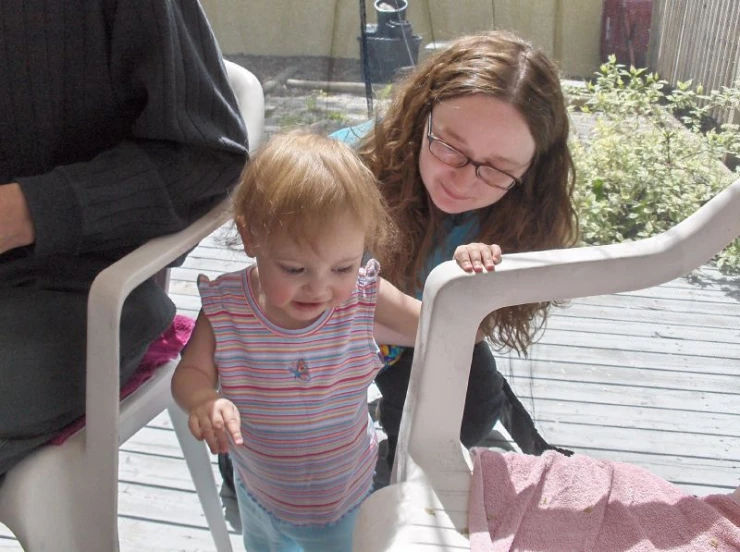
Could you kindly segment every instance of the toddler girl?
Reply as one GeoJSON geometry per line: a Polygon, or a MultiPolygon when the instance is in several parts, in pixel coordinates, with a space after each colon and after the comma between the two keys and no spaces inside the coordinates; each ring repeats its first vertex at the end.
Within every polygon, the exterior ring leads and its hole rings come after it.
{"type": "Polygon", "coordinates": [[[246,252],[256,263],[211,281],[201,275],[198,285],[203,305],[192,336],[173,378],[172,389],[176,401],[189,415],[190,428],[195,437],[206,441],[212,452],[230,452],[235,465],[236,489],[246,548],[251,551],[351,551],[352,530],[358,506],[370,492],[377,453],[376,433],[368,414],[367,389],[383,365],[372,333],[375,321],[414,341],[421,304],[379,277],[378,261],[363,261],[365,251],[384,252],[392,241],[392,227],[375,179],[349,146],[329,138],[293,131],[271,139],[244,168],[234,200],[234,218],[246,252]]]}

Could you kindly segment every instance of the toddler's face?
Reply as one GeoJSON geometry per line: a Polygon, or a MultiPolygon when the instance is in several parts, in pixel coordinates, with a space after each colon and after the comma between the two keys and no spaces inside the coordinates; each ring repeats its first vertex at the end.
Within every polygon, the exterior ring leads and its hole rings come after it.
{"type": "Polygon", "coordinates": [[[348,213],[325,224],[314,243],[310,245],[283,234],[273,236],[269,247],[261,248],[257,253],[257,270],[252,271],[253,287],[257,292],[261,307],[269,320],[280,327],[288,329],[305,328],[319,318],[323,313],[347,300],[355,286],[364,251],[365,231],[348,213]]]}

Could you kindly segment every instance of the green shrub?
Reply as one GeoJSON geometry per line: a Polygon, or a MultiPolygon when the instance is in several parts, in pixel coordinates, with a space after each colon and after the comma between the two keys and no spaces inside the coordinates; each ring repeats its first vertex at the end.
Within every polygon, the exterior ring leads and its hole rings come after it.
{"type": "MultiPolygon", "coordinates": [[[[645,238],[667,230],[690,215],[739,176],[740,171],[731,172],[722,161],[740,155],[740,130],[737,124],[716,125],[708,115],[716,110],[740,109],[740,81],[733,87],[704,94],[701,86],[692,87],[691,82],[681,83],[669,91],[668,83],[642,69],[627,69],[612,57],[599,71],[596,78],[584,88],[567,90],[573,110],[588,114],[589,128],[582,136],[573,135],[572,148],[577,170],[576,201],[583,241],[588,244],[605,244],[645,238]]],[[[718,267],[725,272],[740,273],[740,240],[736,240],[716,258],[718,267]]]]}

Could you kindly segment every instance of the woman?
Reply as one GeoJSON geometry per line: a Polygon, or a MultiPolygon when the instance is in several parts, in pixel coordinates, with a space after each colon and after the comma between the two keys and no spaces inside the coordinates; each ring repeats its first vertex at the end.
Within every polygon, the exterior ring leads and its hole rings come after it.
{"type": "MultiPolygon", "coordinates": [[[[504,254],[573,246],[577,240],[577,220],[572,201],[575,172],[568,144],[569,123],[557,67],[547,56],[519,37],[501,30],[460,38],[432,56],[395,87],[395,94],[385,114],[373,124],[335,132],[336,138],[355,143],[360,156],[375,175],[400,233],[401,246],[391,259],[382,259],[384,277],[406,292],[420,298],[426,278],[435,265],[452,258],[457,247],[474,241],[498,245],[504,254]]],[[[531,419],[498,370],[489,346],[481,340],[474,350],[461,433],[462,443],[469,448],[484,439],[498,418],[524,452],[538,454],[551,447],[538,434],[531,419]]],[[[481,330],[497,347],[509,347],[524,355],[547,316],[549,303],[512,306],[492,313],[482,323],[481,330]]],[[[389,438],[388,462],[392,464],[414,349],[389,347],[393,369],[383,371],[375,380],[382,394],[380,420],[389,438]]],[[[395,342],[380,328],[376,334],[380,342],[395,342]]]]}

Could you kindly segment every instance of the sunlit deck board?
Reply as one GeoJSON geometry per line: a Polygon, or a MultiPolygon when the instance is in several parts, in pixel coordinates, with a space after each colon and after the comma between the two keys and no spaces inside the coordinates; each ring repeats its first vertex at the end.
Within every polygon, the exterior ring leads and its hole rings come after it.
{"type": "MultiPolygon", "coordinates": [[[[727,492],[740,484],[740,314],[740,278],[726,277],[706,266],[690,278],[681,278],[648,290],[575,300],[567,307],[554,309],[545,332],[525,360],[510,354],[498,356],[499,367],[534,415],[543,434],[552,442],[595,457],[637,463],[696,494],[727,492]]],[[[167,414],[162,414],[125,444],[120,454],[120,534],[123,551],[206,551],[215,550],[167,414]]],[[[200,306],[194,279],[201,272],[211,277],[244,266],[246,258],[237,251],[226,249],[221,239],[209,237],[190,255],[183,267],[173,270],[170,291],[180,313],[195,316],[200,306]]],[[[5,528],[0,527],[0,552],[21,550],[5,528]]],[[[231,535],[235,550],[241,550],[240,536],[235,532],[231,535]]]]}
{"type": "Polygon", "coordinates": [[[740,278],[729,278],[706,266],[689,278],[681,278],[654,288],[626,293],[575,300],[565,308],[556,309],[543,335],[526,360],[510,355],[500,360],[500,369],[511,378],[512,386],[533,412],[544,435],[555,443],[595,457],[637,463],[696,494],[724,493],[740,485],[740,278]]]}

